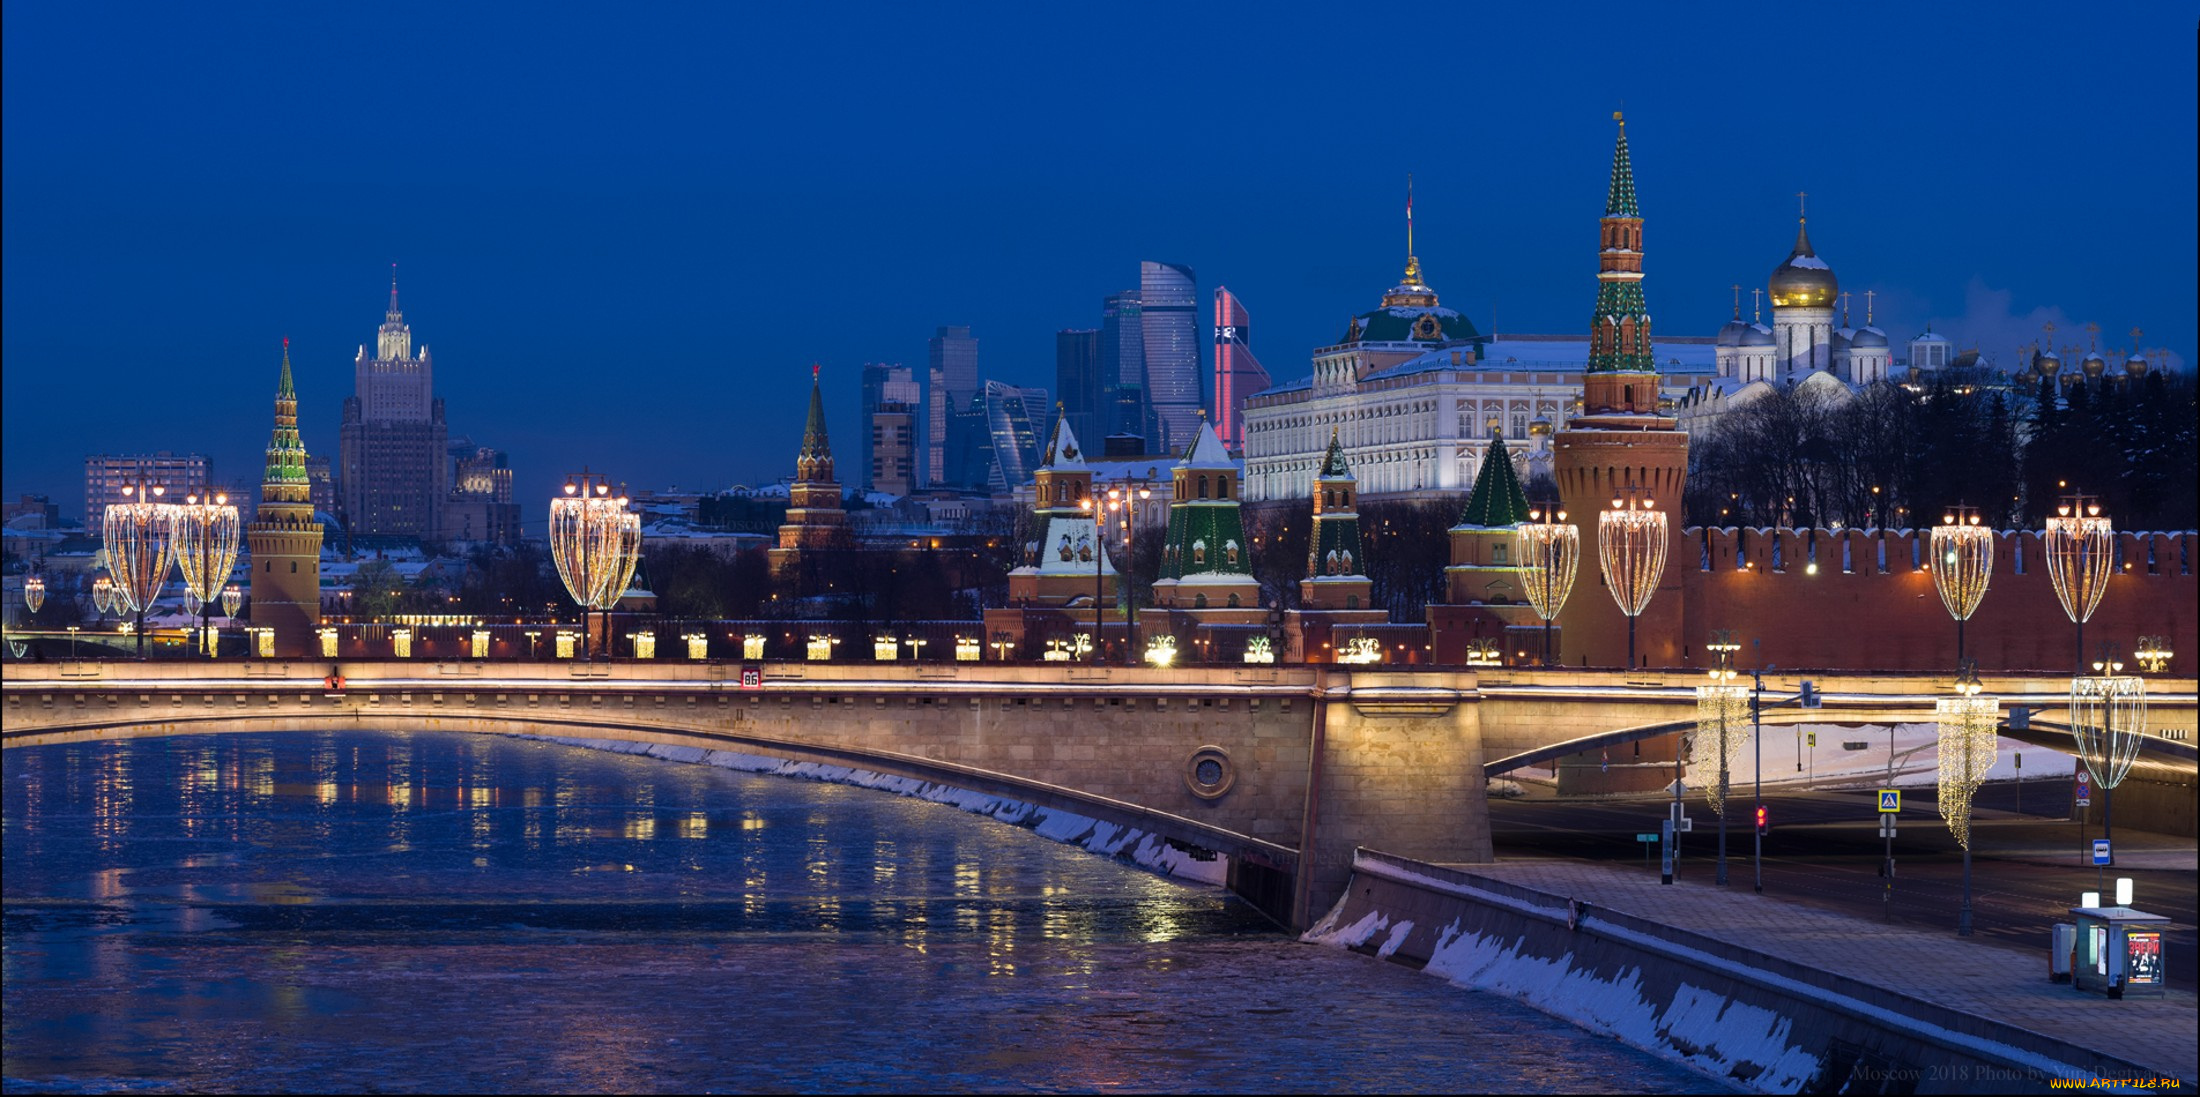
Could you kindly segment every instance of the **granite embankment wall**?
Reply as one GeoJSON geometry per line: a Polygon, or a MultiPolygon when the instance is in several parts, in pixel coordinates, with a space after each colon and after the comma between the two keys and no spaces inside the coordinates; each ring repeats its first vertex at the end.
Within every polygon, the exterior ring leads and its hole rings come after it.
{"type": "Polygon", "coordinates": [[[1457,983],[1513,997],[1742,1089],[1763,1092],[2003,1093],[2049,1091],[2054,1079],[2146,1078],[2161,1072],[2006,1024],[1624,913],[1574,905],[1563,897],[1461,871],[1361,849],[1347,894],[1305,938],[1419,966],[1457,983]]]}

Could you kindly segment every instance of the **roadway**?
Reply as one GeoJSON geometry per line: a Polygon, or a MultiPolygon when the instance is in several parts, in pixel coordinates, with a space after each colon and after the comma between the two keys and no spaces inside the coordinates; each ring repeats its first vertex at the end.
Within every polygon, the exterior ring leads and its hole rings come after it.
{"type": "MultiPolygon", "coordinates": [[[[2174,919],[2164,935],[2164,960],[2172,987],[2200,989],[2200,872],[2195,872],[2195,840],[2122,830],[2115,837],[2122,864],[2103,873],[2094,869],[2084,851],[2100,829],[2066,820],[2068,782],[2042,782],[2023,790],[2025,813],[2017,813],[2015,783],[1988,784],[1979,793],[1973,829],[1973,903],[1975,935],[2038,953],[2044,978],[2049,925],[2069,918],[2081,891],[2100,889],[2111,903],[2115,877],[2133,877],[2136,907],[2174,919]]],[[[1906,790],[1894,845],[1896,868],[1891,893],[1879,871],[1884,847],[1871,790],[1780,791],[1765,798],[1772,827],[1763,847],[1765,892],[1864,918],[1955,930],[1962,901],[1962,852],[1937,812],[1932,788],[1906,790]]],[[[1642,865],[1646,848],[1635,835],[1658,831],[1671,799],[1573,800],[1492,798],[1489,809],[1497,859],[1563,857],[1642,865]]],[[[1682,840],[1679,873],[1702,881],[1714,874],[1718,818],[1693,792],[1686,805],[1696,828],[1682,840]]],[[[1737,789],[1728,836],[1729,887],[1752,887],[1750,814],[1755,803],[1746,789],[1737,789]]],[[[1657,873],[1654,844],[1647,872],[1657,873]]]]}

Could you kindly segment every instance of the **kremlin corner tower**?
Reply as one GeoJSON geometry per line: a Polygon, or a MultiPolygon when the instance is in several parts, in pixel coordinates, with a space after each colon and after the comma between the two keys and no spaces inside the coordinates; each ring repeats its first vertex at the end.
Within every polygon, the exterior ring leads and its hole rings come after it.
{"type": "Polygon", "coordinates": [[[254,653],[286,657],[306,657],[320,620],[320,553],[323,531],[314,514],[304,448],[298,427],[297,404],[286,338],[275,402],[274,428],[268,449],[260,503],[246,534],[250,551],[250,617],[255,628],[267,630],[272,647],[254,653]]]}
{"type": "MultiPolygon", "coordinates": [[[[1642,225],[1624,122],[1619,120],[1606,210],[1602,219],[1598,290],[1580,410],[1554,438],[1553,468],[1563,507],[1582,530],[1582,574],[1559,619],[1563,638],[1562,663],[1618,667],[1626,662],[1627,623],[1596,571],[1597,515],[1631,491],[1639,502],[1673,514],[1669,535],[1678,540],[1680,503],[1687,464],[1687,436],[1674,419],[1661,413],[1651,321],[1643,291],[1642,225]]],[[[1669,565],[1640,621],[1638,661],[1649,666],[1682,666],[1681,597],[1678,571],[1669,565]]]]}

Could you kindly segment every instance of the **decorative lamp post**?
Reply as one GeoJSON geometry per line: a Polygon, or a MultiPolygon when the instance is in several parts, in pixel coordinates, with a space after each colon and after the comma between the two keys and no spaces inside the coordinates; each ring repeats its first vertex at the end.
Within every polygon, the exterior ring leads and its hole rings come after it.
{"type": "Polygon", "coordinates": [[[1622,498],[1614,498],[1612,508],[1600,514],[1598,543],[1602,572],[1611,595],[1628,621],[1628,667],[1635,666],[1636,621],[1653,597],[1665,566],[1668,549],[1668,517],[1648,498],[1637,499],[1638,489],[1630,484],[1622,498]]]}
{"type": "Polygon", "coordinates": [[[187,495],[185,504],[172,508],[174,553],[187,589],[187,609],[201,620],[201,635],[205,634],[210,613],[206,606],[225,595],[223,588],[236,564],[241,526],[237,507],[228,503],[226,494],[217,493],[203,499],[195,494],[187,495]]]}
{"type": "Polygon", "coordinates": [[[103,574],[96,577],[91,586],[91,596],[96,616],[102,618],[114,607],[114,584],[111,576],[103,574]]]}
{"type": "Polygon", "coordinates": [[[551,500],[549,530],[553,560],[566,590],[582,611],[584,644],[588,644],[587,613],[592,608],[604,611],[608,654],[611,610],[623,595],[639,562],[640,516],[628,512],[629,499],[623,494],[613,497],[609,480],[584,472],[564,485],[564,494],[551,500]]]}
{"type": "Polygon", "coordinates": [[[1529,521],[1515,527],[1516,552],[1526,596],[1536,614],[1544,623],[1543,665],[1551,665],[1553,659],[1551,624],[1569,597],[1578,569],[1580,550],[1580,532],[1578,527],[1566,522],[1567,514],[1552,504],[1542,504],[1529,511],[1529,521]]]}
{"type": "Polygon", "coordinates": [[[159,500],[166,488],[157,485],[149,488],[141,481],[122,490],[128,501],[107,505],[103,518],[103,543],[113,577],[112,595],[118,611],[136,614],[137,655],[144,656],[144,616],[165,583],[170,568],[173,544],[173,506],[159,500]]]}
{"type": "Polygon", "coordinates": [[[1103,533],[1103,509],[1092,495],[1088,494],[1079,499],[1079,505],[1092,519],[1091,545],[1095,567],[1095,584],[1094,605],[1095,625],[1094,632],[1095,642],[1091,644],[1090,660],[1094,666],[1101,662],[1104,645],[1103,568],[1105,561],[1105,549],[1103,533]]]}
{"type": "Polygon", "coordinates": [[[33,573],[25,578],[23,585],[23,598],[26,608],[30,614],[35,616],[44,604],[46,592],[45,582],[40,575],[33,573]]]}
{"type": "MultiPolygon", "coordinates": [[[[1717,658],[1717,664],[1709,673],[1709,684],[1697,686],[1698,717],[1689,764],[1700,776],[1716,768],[1716,781],[1705,781],[1705,801],[1719,817],[1719,843],[1715,882],[1724,887],[1728,881],[1726,853],[1727,821],[1725,810],[1730,794],[1730,762],[1746,729],[1748,689],[1735,683],[1738,674],[1731,666],[1732,655],[1740,649],[1730,630],[1716,630],[1706,648],[1717,658]]],[[[1682,784],[1678,759],[1681,752],[1676,751],[1675,803],[1680,803],[1682,784]]]]}
{"type": "Polygon", "coordinates": [[[1978,696],[1982,688],[1970,663],[1966,663],[1958,675],[1953,696],[1936,699],[1935,710],[1938,727],[1938,773],[1937,800],[1939,812],[1964,851],[1964,898],[1957,929],[1959,936],[1971,936],[1973,927],[1971,875],[1971,808],[1975,791],[1997,760],[1997,728],[2000,704],[1996,698],[1978,696]]]}
{"type": "Polygon", "coordinates": [[[2146,696],[2142,678],[2120,674],[2124,664],[2114,661],[2094,662],[2094,675],[2072,677],[2070,689],[2069,720],[2078,755],[2104,797],[2103,839],[2112,837],[2113,790],[2125,779],[2143,743],[2146,713],[2146,696]]]}
{"type": "Polygon", "coordinates": [[[1993,532],[1982,525],[1976,509],[1959,505],[1945,514],[1943,524],[1932,528],[1929,549],[1934,584],[1957,627],[1957,657],[1959,664],[1964,659],[1964,624],[1979,606],[1990,582],[1994,555],[1993,532]]]}
{"type": "Polygon", "coordinates": [[[2049,578],[2062,607],[2076,626],[2078,671],[2082,673],[2084,662],[2083,628],[2086,622],[2095,611],[2114,572],[2115,543],[2111,519],[2101,515],[2097,498],[2075,493],[2064,498],[2054,515],[2046,520],[2043,543],[2049,578]]]}
{"type": "MultiPolygon", "coordinates": [[[[1127,567],[1135,558],[1136,507],[1139,502],[1151,499],[1152,492],[1149,487],[1132,488],[1125,486],[1111,488],[1107,490],[1105,509],[1120,531],[1125,567],[1118,569],[1119,593],[1123,604],[1126,627],[1126,664],[1130,663],[1136,650],[1137,638],[1136,624],[1137,620],[1136,591],[1130,580],[1127,567]]],[[[1100,527],[1096,520],[1096,535],[1100,527]]]]}
{"type": "Polygon", "coordinates": [[[2134,655],[2142,669],[2149,673],[2159,673],[2165,669],[2174,657],[2167,637],[2156,635],[2140,636],[2134,655]]]}

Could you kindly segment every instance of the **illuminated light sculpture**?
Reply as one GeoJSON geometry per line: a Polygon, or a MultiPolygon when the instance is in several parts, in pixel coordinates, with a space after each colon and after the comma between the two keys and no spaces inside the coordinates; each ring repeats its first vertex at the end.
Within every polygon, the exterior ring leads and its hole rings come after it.
{"type": "Polygon", "coordinates": [[[605,614],[606,650],[609,646],[610,612],[624,594],[638,565],[641,536],[640,517],[628,511],[629,499],[622,493],[613,497],[609,480],[584,473],[565,484],[563,496],[552,498],[549,520],[549,536],[554,563],[570,597],[582,608],[584,635],[588,610],[597,609],[605,614]]]}
{"type": "Polygon", "coordinates": [[[1990,583],[1994,557],[1994,538],[1991,530],[1983,526],[1976,510],[1959,505],[1946,514],[1942,524],[1932,528],[1929,549],[1934,584],[1957,627],[1957,658],[1960,663],[1964,657],[1964,624],[1980,605],[1990,583]]]}
{"type": "Polygon", "coordinates": [[[410,658],[412,654],[413,631],[409,628],[400,627],[391,631],[394,658],[404,659],[410,658]]]}
{"type": "Polygon", "coordinates": [[[241,526],[238,508],[228,502],[226,494],[218,493],[203,497],[194,493],[186,496],[185,504],[171,507],[174,556],[187,590],[186,607],[191,616],[200,618],[202,636],[211,613],[207,606],[219,599],[237,561],[241,526]]]}
{"type": "Polygon", "coordinates": [[[964,636],[957,636],[955,640],[955,661],[960,662],[980,662],[982,651],[982,646],[976,637],[964,636]]]}
{"type": "Polygon", "coordinates": [[[1598,540],[1600,564],[1609,592],[1628,621],[1628,647],[1627,664],[1631,669],[1636,663],[1636,621],[1654,596],[1665,566],[1669,540],[1669,516],[1655,508],[1654,499],[1636,499],[1637,488],[1629,486],[1623,498],[1614,498],[1611,509],[1600,513],[1598,540]]]}
{"type": "Polygon", "coordinates": [[[2092,782],[2104,795],[2103,838],[2111,838],[2113,791],[2126,778],[2142,745],[2146,723],[2146,697],[2144,683],[2139,677],[2122,675],[2121,662],[2107,661],[2093,663],[2093,676],[2074,676],[2070,687],[2069,720],[2078,755],[2091,776],[2092,782]]]}
{"type": "Polygon", "coordinates": [[[1176,640],[1173,635],[1164,634],[1149,638],[1145,656],[1146,662],[1155,667],[1166,667],[1172,664],[1177,654],[1176,640]]]}
{"type": "Polygon", "coordinates": [[[1347,640],[1336,657],[1337,663],[1352,664],[1375,664],[1381,661],[1382,653],[1379,641],[1372,637],[1360,636],[1347,640]]]}
{"type": "Polygon", "coordinates": [[[23,584],[23,598],[26,609],[34,616],[40,611],[45,601],[46,589],[44,579],[39,575],[34,573],[26,577],[23,584]]]}
{"type": "Polygon", "coordinates": [[[91,585],[91,598],[97,616],[103,617],[114,608],[114,584],[110,575],[102,574],[95,578],[91,585]]]}
{"type": "Polygon", "coordinates": [[[1544,665],[1552,663],[1551,624],[1569,597],[1578,569],[1580,550],[1580,530],[1567,522],[1567,514],[1552,504],[1543,504],[1529,511],[1529,521],[1515,527],[1516,556],[1525,595],[1537,616],[1544,622],[1544,665]]]}
{"type": "Polygon", "coordinates": [[[900,642],[898,637],[887,635],[874,636],[874,660],[879,661],[897,661],[899,657],[900,642]]]}
{"type": "Polygon", "coordinates": [[[226,616],[233,619],[242,603],[243,591],[237,583],[229,583],[222,589],[221,600],[226,616]]]}
{"type": "Polygon", "coordinates": [[[749,660],[763,660],[767,636],[760,633],[744,634],[742,639],[743,647],[743,658],[749,660]]]}
{"type": "Polygon", "coordinates": [[[137,654],[143,656],[143,617],[165,583],[171,565],[174,534],[173,505],[160,501],[166,488],[156,485],[149,488],[142,482],[121,489],[128,501],[106,505],[102,527],[103,544],[113,578],[112,595],[117,612],[136,614],[137,654]]]}
{"type": "MultiPolygon", "coordinates": [[[[1727,884],[1726,852],[1727,820],[1724,810],[1731,793],[1731,760],[1740,747],[1748,722],[1748,688],[1736,685],[1737,672],[1731,668],[1731,657],[1739,649],[1731,630],[1716,630],[1707,646],[1718,662],[1709,672],[1709,683],[1696,687],[1698,722],[1688,750],[1690,767],[1704,786],[1706,803],[1720,818],[1716,884],[1727,884]],[[1715,779],[1705,779],[1705,774],[1716,774],[1715,779]]],[[[1676,806],[1680,800],[1683,784],[1678,750],[1674,785],[1676,806]]]]}
{"type": "Polygon", "coordinates": [[[338,657],[339,645],[339,632],[337,628],[330,626],[325,626],[316,630],[322,657],[332,659],[338,657]]]}
{"type": "Polygon", "coordinates": [[[1268,636],[1258,635],[1250,638],[1243,654],[1243,661],[1248,664],[1273,664],[1275,660],[1272,642],[1268,636]]]}
{"type": "Polygon", "coordinates": [[[491,636],[490,632],[484,629],[473,629],[469,636],[469,654],[471,658],[484,659],[488,657],[490,648],[491,636]]]}
{"type": "Polygon", "coordinates": [[[630,634],[635,659],[654,659],[656,638],[653,630],[642,630],[630,634]]]}
{"type": "Polygon", "coordinates": [[[1995,698],[1979,696],[1982,688],[1969,663],[1958,674],[1953,696],[1935,699],[1935,713],[1938,726],[1938,776],[1936,796],[1939,812],[1964,852],[1964,899],[1957,930],[1960,936],[1971,936],[1973,923],[1971,893],[1971,811],[1974,794],[1997,760],[1999,702],[1995,698]]]}
{"type": "Polygon", "coordinates": [[[1041,657],[1043,662],[1067,662],[1072,658],[1067,642],[1059,638],[1047,640],[1047,646],[1041,657]]]}
{"type": "Polygon", "coordinates": [[[555,658],[562,659],[570,659],[574,657],[577,647],[578,635],[570,630],[561,629],[556,632],[554,639],[554,650],[555,658]]]}
{"type": "Polygon", "coordinates": [[[2098,607],[2114,569],[2115,545],[2112,521],[2101,514],[2098,500],[2080,493],[2065,497],[2054,515],[2046,519],[2043,544],[2049,578],[2063,609],[2076,626],[2077,660],[2081,674],[2084,660],[2083,628],[2098,607]]]}
{"type": "Polygon", "coordinates": [[[806,654],[809,661],[828,661],[832,655],[832,647],[840,642],[840,638],[821,634],[811,634],[807,639],[806,654]]]}
{"type": "Polygon", "coordinates": [[[2170,648],[2168,638],[2160,635],[2146,635],[2139,638],[2134,654],[2136,659],[2144,670],[2150,673],[2161,673],[2174,657],[2174,653],[2170,648]]]}

